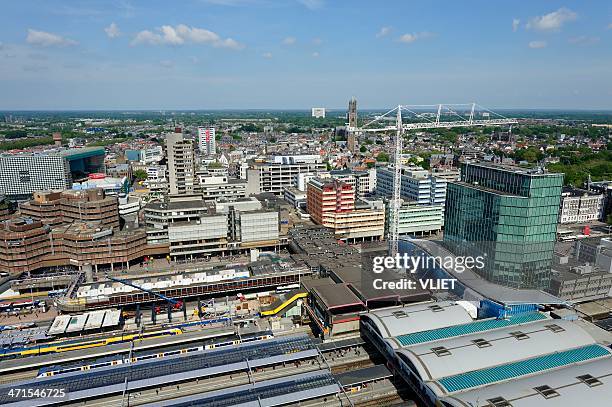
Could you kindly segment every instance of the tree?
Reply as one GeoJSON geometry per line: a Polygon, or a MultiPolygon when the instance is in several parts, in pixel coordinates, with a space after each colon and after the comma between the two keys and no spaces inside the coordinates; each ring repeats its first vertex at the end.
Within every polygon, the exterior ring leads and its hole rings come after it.
{"type": "Polygon", "coordinates": [[[53,139],[50,137],[46,137],[42,138],[33,138],[17,139],[19,140],[0,142],[0,150],[8,151],[14,149],[23,149],[35,146],[44,145],[48,145],[53,144],[53,139]]]}
{"type": "Polygon", "coordinates": [[[136,180],[138,181],[142,181],[146,180],[148,176],[147,172],[141,169],[134,171],[133,175],[136,180]]]}
{"type": "Polygon", "coordinates": [[[381,152],[377,155],[376,160],[379,162],[389,162],[389,155],[385,152],[381,152]]]}
{"type": "Polygon", "coordinates": [[[529,162],[535,162],[537,159],[537,153],[531,149],[528,149],[523,155],[524,160],[528,161],[529,162]]]}
{"type": "Polygon", "coordinates": [[[367,152],[367,149],[363,144],[360,148],[360,152],[363,153],[367,152]]]}

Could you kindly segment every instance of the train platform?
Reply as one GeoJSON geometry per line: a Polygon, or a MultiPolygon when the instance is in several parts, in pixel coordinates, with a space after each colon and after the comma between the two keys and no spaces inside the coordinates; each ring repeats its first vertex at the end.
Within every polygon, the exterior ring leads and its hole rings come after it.
{"type": "Polygon", "coordinates": [[[232,387],[221,390],[179,398],[174,400],[168,400],[161,402],[146,404],[145,407],[162,407],[166,406],[181,407],[202,407],[214,405],[216,407],[230,407],[234,406],[247,407],[268,407],[298,403],[303,401],[338,394],[341,390],[334,378],[325,370],[319,370],[251,384],[232,387]]]}
{"type": "MultiPolygon", "coordinates": [[[[239,340],[243,342],[272,334],[271,330],[242,335],[239,338],[237,335],[227,336],[220,338],[210,338],[188,343],[183,342],[166,346],[141,350],[133,350],[130,354],[132,361],[144,360],[162,356],[165,357],[187,351],[192,351],[197,347],[211,346],[220,347],[220,345],[225,346],[239,340]]],[[[120,361],[127,359],[128,355],[111,355],[100,358],[92,359],[84,361],[80,360],[44,367],[40,369],[39,373],[65,371],[74,368],[83,368],[83,370],[89,370],[97,367],[102,364],[120,361]]]]}
{"type": "Polygon", "coordinates": [[[358,346],[363,346],[366,342],[360,337],[356,337],[354,338],[350,338],[338,340],[334,341],[324,342],[319,345],[318,346],[321,352],[330,352],[358,346]]]}
{"type": "Polygon", "coordinates": [[[346,372],[334,374],[335,379],[345,388],[357,386],[372,382],[389,378],[393,376],[389,369],[383,364],[354,370],[346,372]]]}
{"type": "Polygon", "coordinates": [[[95,359],[118,354],[126,354],[132,351],[141,351],[180,344],[188,344],[204,340],[234,335],[234,329],[227,327],[220,327],[218,328],[208,328],[203,330],[186,332],[180,335],[164,336],[134,342],[133,348],[131,342],[117,343],[89,349],[83,349],[64,352],[17,358],[0,361],[0,374],[5,374],[25,370],[36,369],[44,366],[55,365],[76,361],[81,361],[87,359],[95,359]]]}
{"type": "Polygon", "coordinates": [[[261,367],[294,362],[304,359],[317,357],[319,353],[310,339],[305,335],[270,339],[262,343],[247,343],[229,349],[213,350],[171,356],[161,359],[153,359],[126,365],[108,366],[89,371],[72,372],[57,376],[39,378],[0,386],[0,405],[8,407],[31,407],[55,404],[58,400],[50,398],[23,398],[19,400],[9,396],[10,390],[19,394],[26,388],[29,393],[40,394],[42,389],[64,389],[66,396],[70,401],[83,400],[111,394],[133,391],[145,388],[151,388],[215,375],[249,371],[261,367]]]}
{"type": "Polygon", "coordinates": [[[0,334],[0,348],[16,346],[22,346],[35,341],[47,340],[51,338],[46,333],[46,327],[32,327],[34,328],[6,330],[2,330],[0,334]]]}

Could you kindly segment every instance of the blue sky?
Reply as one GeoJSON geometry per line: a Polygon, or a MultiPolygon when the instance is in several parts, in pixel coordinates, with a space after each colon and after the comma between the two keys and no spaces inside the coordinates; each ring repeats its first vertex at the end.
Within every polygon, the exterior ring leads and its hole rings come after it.
{"type": "Polygon", "coordinates": [[[608,0],[590,1],[472,1],[246,0],[63,0],[4,0],[0,17],[0,109],[144,109],[307,108],[314,106],[343,109],[351,96],[357,96],[361,108],[383,108],[399,104],[459,103],[475,101],[490,108],[553,108],[612,109],[612,2],[608,0]]]}

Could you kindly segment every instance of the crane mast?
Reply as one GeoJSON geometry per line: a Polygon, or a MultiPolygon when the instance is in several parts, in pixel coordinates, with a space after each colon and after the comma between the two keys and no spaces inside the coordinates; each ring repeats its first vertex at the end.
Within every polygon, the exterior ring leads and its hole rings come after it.
{"type": "Polygon", "coordinates": [[[487,109],[482,108],[475,103],[468,104],[408,105],[400,105],[360,127],[349,126],[348,131],[358,133],[395,131],[394,174],[393,194],[390,201],[390,225],[388,234],[389,246],[389,255],[394,257],[398,254],[399,238],[399,215],[402,202],[401,195],[401,177],[402,173],[401,162],[403,137],[406,131],[425,129],[483,126],[493,126],[510,125],[518,123],[516,119],[509,119],[487,109]],[[391,116],[395,112],[395,126],[373,127],[369,126],[391,116]],[[419,114],[415,110],[432,107],[437,109],[435,120],[429,120],[423,114],[419,114]],[[412,113],[423,121],[403,124],[402,110],[412,113]],[[452,106],[460,106],[469,107],[469,118],[462,117],[452,106]],[[475,119],[477,105],[484,111],[483,115],[488,117],[492,114],[498,117],[491,119],[475,119]],[[440,120],[444,113],[453,116],[456,120],[444,121],[440,120]]]}
{"type": "Polygon", "coordinates": [[[398,252],[399,236],[399,212],[402,204],[401,195],[401,162],[403,130],[403,124],[401,111],[401,107],[398,105],[396,115],[396,128],[395,147],[394,162],[395,170],[394,174],[393,195],[390,203],[391,207],[390,213],[392,217],[390,220],[389,241],[389,252],[392,257],[398,252]]]}

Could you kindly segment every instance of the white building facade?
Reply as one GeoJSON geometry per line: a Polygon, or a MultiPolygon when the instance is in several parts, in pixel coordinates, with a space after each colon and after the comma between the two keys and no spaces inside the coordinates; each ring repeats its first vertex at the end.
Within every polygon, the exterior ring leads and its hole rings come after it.
{"type": "Polygon", "coordinates": [[[572,189],[566,189],[562,192],[559,216],[559,223],[563,224],[568,223],[585,223],[602,220],[604,212],[605,200],[605,196],[601,194],[595,194],[584,190],[572,189]]]}
{"type": "Polygon", "coordinates": [[[216,151],[215,126],[204,127],[200,126],[202,127],[198,127],[198,141],[199,149],[201,154],[211,155],[215,155],[216,151]]]}

